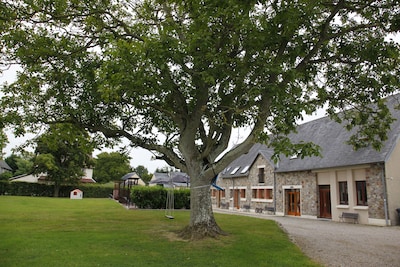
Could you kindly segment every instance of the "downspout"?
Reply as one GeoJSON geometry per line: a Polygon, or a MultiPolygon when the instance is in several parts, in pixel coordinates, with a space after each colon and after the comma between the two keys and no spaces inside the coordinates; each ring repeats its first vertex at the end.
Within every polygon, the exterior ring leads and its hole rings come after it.
{"type": "Polygon", "coordinates": [[[381,177],[383,186],[384,202],[384,206],[385,218],[386,226],[389,226],[388,210],[387,201],[387,188],[385,176],[384,164],[382,162],[382,164],[378,164],[378,166],[380,165],[381,167],[381,177]]]}
{"type": "Polygon", "coordinates": [[[273,199],[274,215],[276,215],[276,191],[277,193],[276,186],[276,172],[279,167],[279,162],[278,160],[275,166],[274,164],[274,175],[273,179],[274,177],[273,186],[273,199]]]}
{"type": "Polygon", "coordinates": [[[233,194],[232,197],[233,204],[232,206],[234,211],[235,207],[235,185],[234,180],[236,179],[232,178],[232,186],[233,184],[232,188],[233,186],[232,193],[233,194]]]}

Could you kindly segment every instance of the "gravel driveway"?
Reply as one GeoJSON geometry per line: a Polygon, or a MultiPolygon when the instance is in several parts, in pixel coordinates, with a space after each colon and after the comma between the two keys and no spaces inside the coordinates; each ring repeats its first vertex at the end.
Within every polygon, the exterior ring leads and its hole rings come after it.
{"type": "Polygon", "coordinates": [[[293,242],[299,246],[306,255],[325,266],[364,266],[400,266],[400,226],[383,227],[346,223],[333,222],[329,220],[322,220],[275,216],[271,215],[259,215],[254,213],[244,212],[231,212],[217,209],[216,212],[220,212],[233,214],[237,214],[274,220],[278,222],[289,235],[293,242]]]}

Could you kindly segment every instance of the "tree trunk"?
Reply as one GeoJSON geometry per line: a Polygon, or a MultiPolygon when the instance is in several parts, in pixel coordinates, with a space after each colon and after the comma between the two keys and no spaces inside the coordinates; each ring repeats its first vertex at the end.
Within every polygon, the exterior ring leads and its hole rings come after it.
{"type": "Polygon", "coordinates": [[[189,225],[181,232],[181,237],[186,239],[195,240],[202,239],[208,237],[216,237],[220,235],[226,235],[217,224],[213,215],[211,198],[210,189],[210,182],[204,180],[200,182],[195,180],[196,179],[191,179],[191,198],[190,200],[191,212],[189,225]]]}
{"type": "Polygon", "coordinates": [[[54,186],[53,197],[59,197],[60,185],[59,183],[55,182],[54,186]]]}

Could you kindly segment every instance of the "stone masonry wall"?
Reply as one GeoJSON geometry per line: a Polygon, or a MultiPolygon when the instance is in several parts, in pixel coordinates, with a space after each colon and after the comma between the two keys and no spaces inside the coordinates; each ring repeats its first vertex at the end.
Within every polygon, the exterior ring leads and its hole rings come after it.
{"type": "MultiPolygon", "coordinates": [[[[234,186],[235,188],[242,187],[246,187],[246,201],[240,200],[240,208],[245,204],[250,205],[250,209],[254,210],[256,207],[260,207],[258,203],[251,201],[252,197],[252,186],[266,186],[273,187],[274,183],[274,168],[267,159],[259,155],[249,170],[249,175],[247,176],[231,178],[223,178],[218,180],[218,185],[225,188],[225,199],[221,199],[221,203],[229,203],[229,207],[233,207],[233,197],[232,192],[228,189],[234,186]],[[264,183],[259,183],[259,166],[264,166],[264,183]]],[[[304,215],[317,216],[317,193],[316,174],[309,171],[304,172],[276,173],[276,212],[284,212],[284,193],[283,186],[288,186],[293,185],[297,186],[301,185],[300,196],[301,214],[304,215]]],[[[268,205],[274,205],[271,201],[268,205]]],[[[272,200],[274,192],[272,192],[272,200]]]]}
{"type": "MultiPolygon", "coordinates": [[[[250,209],[254,209],[257,207],[257,203],[251,201],[252,197],[252,186],[273,186],[273,182],[274,170],[268,160],[261,156],[258,156],[251,167],[250,167],[248,176],[237,177],[233,178],[224,178],[218,179],[218,185],[225,189],[225,199],[221,199],[222,203],[229,203],[229,207],[233,207],[233,197],[232,192],[228,189],[234,186],[235,188],[242,187],[246,187],[246,200],[240,200],[240,208],[244,205],[250,205],[250,209]],[[264,166],[264,183],[259,183],[259,177],[258,179],[259,170],[258,166],[264,166]]],[[[213,204],[215,204],[215,200],[213,200],[213,204]]]]}
{"type": "Polygon", "coordinates": [[[284,206],[283,208],[284,200],[284,191],[283,186],[291,186],[289,185],[297,186],[301,185],[300,194],[300,205],[301,215],[318,216],[317,202],[318,204],[317,193],[317,183],[316,174],[309,171],[303,172],[277,173],[277,201],[276,206],[277,212],[284,212],[284,206]]]}
{"type": "Polygon", "coordinates": [[[385,219],[384,206],[384,187],[382,183],[382,172],[381,167],[372,164],[371,168],[366,169],[367,196],[368,204],[368,217],[378,219],[385,219]]]}

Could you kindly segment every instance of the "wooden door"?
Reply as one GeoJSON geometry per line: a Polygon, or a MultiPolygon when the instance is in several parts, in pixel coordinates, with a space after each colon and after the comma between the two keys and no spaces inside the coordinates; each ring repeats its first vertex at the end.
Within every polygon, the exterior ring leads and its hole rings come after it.
{"type": "Polygon", "coordinates": [[[240,190],[236,189],[234,191],[234,207],[238,209],[240,208],[239,204],[240,190]]]}
{"type": "Polygon", "coordinates": [[[295,216],[299,216],[301,215],[300,208],[300,190],[296,189],[292,190],[288,190],[287,193],[287,198],[288,202],[287,209],[287,214],[290,215],[295,216]]]}
{"type": "Polygon", "coordinates": [[[330,185],[320,185],[319,187],[320,213],[320,217],[323,218],[327,218],[331,219],[332,218],[331,209],[331,202],[330,189],[330,185]]]}

